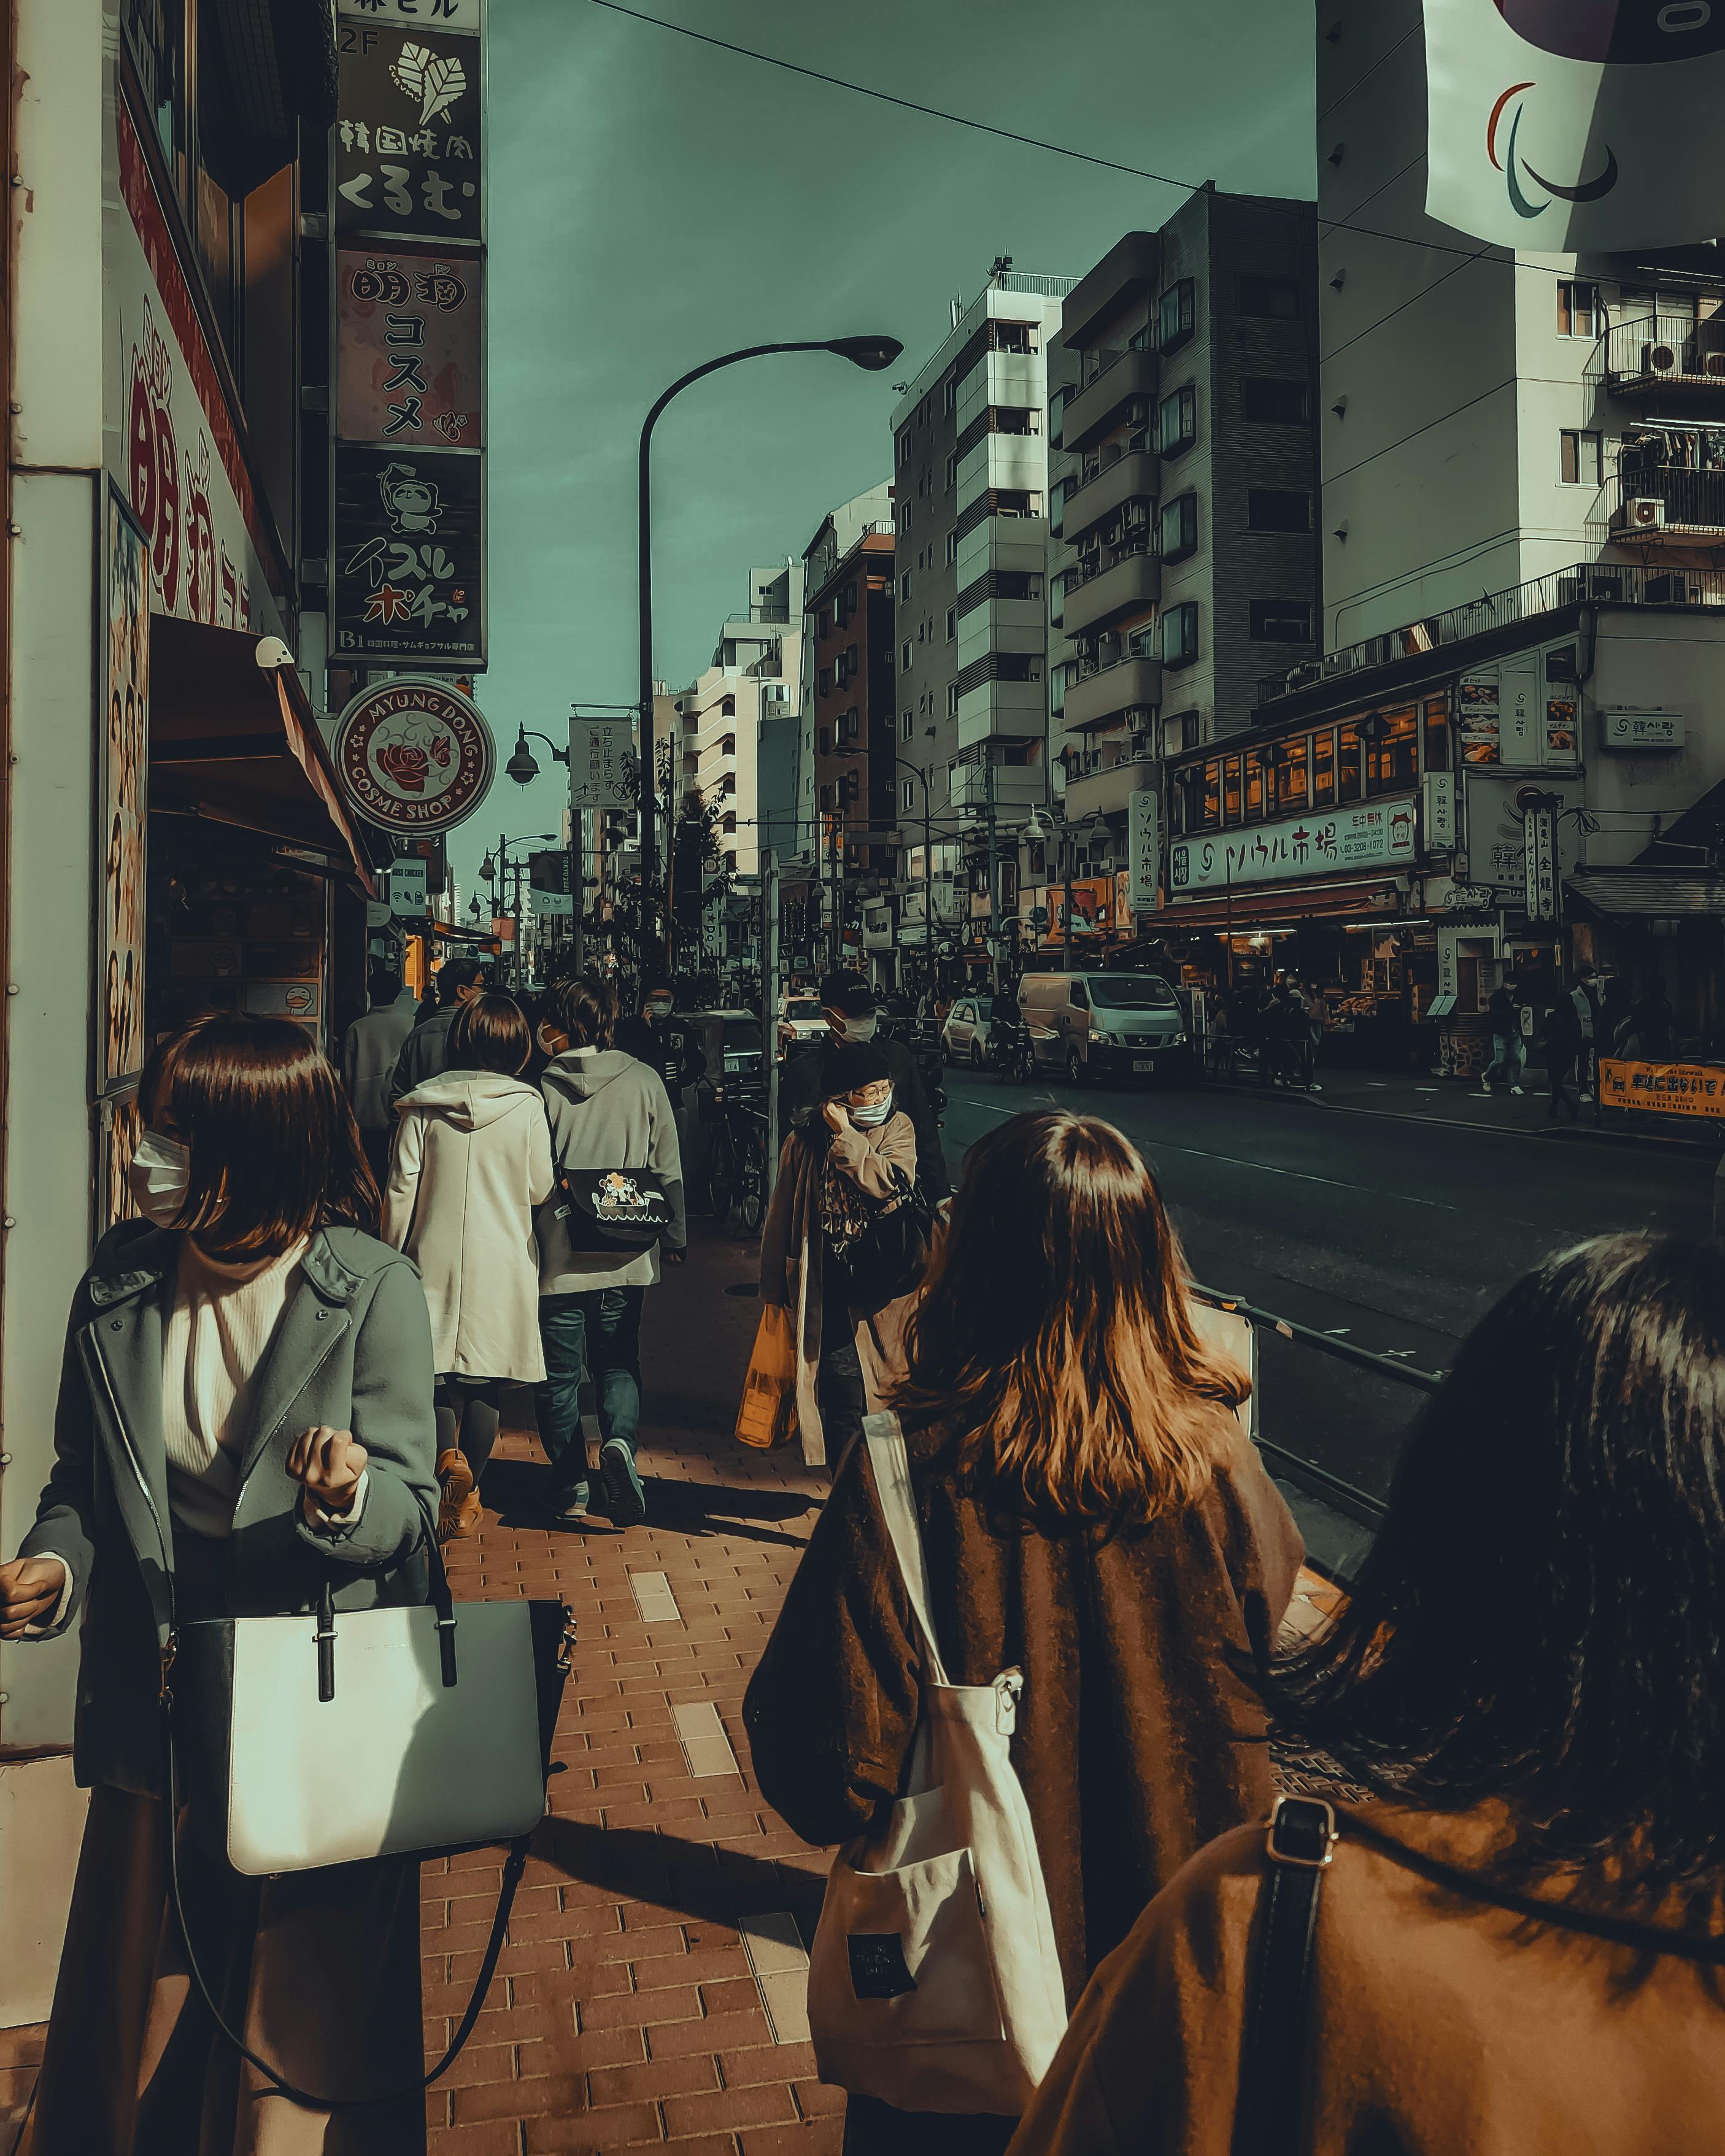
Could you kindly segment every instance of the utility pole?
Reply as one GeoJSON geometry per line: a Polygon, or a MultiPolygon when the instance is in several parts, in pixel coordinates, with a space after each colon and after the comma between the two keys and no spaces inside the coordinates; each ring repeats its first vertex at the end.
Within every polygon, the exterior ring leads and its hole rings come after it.
{"type": "Polygon", "coordinates": [[[985,799],[989,906],[988,921],[988,963],[991,989],[999,990],[999,957],[1001,903],[995,792],[995,765],[984,744],[985,799]]]}
{"type": "Polygon", "coordinates": [[[1071,848],[1070,830],[1063,820],[1060,831],[1064,890],[1063,955],[1065,972],[1070,974],[1073,970],[1073,896],[1071,867],[1071,848]]]}
{"type": "Polygon", "coordinates": [[[571,806],[570,871],[572,892],[571,960],[574,977],[580,978],[584,969],[584,859],[583,808],[571,806]]]}
{"type": "Polygon", "coordinates": [[[762,955],[762,1032],[767,1071],[767,1189],[769,1200],[776,1181],[778,1153],[776,1139],[779,1083],[777,1034],[777,1012],[779,996],[779,927],[780,873],[776,850],[763,848],[760,858],[763,915],[762,955]]]}

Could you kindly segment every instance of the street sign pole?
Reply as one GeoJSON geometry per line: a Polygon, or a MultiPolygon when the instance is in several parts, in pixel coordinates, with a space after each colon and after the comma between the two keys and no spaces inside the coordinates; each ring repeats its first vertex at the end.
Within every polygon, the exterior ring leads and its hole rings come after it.
{"type": "Polygon", "coordinates": [[[779,1077],[776,1035],[779,983],[779,910],[780,873],[776,850],[768,848],[761,853],[763,917],[762,956],[762,1033],[767,1068],[767,1190],[770,1200],[777,1175],[777,1133],[779,1077]]]}

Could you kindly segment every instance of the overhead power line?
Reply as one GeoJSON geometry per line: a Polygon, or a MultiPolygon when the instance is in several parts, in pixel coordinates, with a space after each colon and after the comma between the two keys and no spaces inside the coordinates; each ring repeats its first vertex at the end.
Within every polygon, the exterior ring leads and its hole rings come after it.
{"type": "MultiPolygon", "coordinates": [[[[591,0],[595,6],[717,49],[906,111],[1113,172],[1168,186],[1191,195],[1204,192],[1204,185],[921,102],[807,65],[623,4],[623,0],[591,0]]],[[[1317,222],[1328,233],[1343,232],[1471,260],[1478,259],[1477,250],[1435,239],[1418,238],[1317,214],[1317,222]]],[[[1260,209],[1303,219],[1314,206],[1254,198],[1260,209]]],[[[1507,258],[1516,268],[1567,280],[1571,272],[1513,256],[1507,258]]]]}

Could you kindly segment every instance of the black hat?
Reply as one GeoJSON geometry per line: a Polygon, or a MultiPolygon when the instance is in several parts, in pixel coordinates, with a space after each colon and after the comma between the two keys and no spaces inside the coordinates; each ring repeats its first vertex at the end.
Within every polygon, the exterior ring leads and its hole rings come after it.
{"type": "Polygon", "coordinates": [[[823,1007],[853,1017],[869,1015],[876,1008],[873,988],[862,975],[847,969],[829,973],[821,982],[819,993],[823,1007]]]}
{"type": "Polygon", "coordinates": [[[822,1061],[820,1081],[822,1098],[829,1100],[846,1095],[863,1086],[881,1080],[891,1080],[891,1065],[883,1050],[869,1042],[847,1042],[827,1050],[822,1061]]]}

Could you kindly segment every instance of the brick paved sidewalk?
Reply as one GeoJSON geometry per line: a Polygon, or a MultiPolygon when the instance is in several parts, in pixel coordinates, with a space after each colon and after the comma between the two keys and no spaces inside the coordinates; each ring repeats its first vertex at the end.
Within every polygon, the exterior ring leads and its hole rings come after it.
{"type": "MultiPolygon", "coordinates": [[[[646,1386],[640,1460],[650,1505],[647,1524],[619,1533],[600,1517],[585,1529],[550,1530],[534,1522],[531,1505],[544,1470],[526,1428],[508,1426],[486,1482],[484,1528],[450,1553],[457,1596],[559,1595],[574,1609],[580,1635],[558,1731],[550,1816],[536,1840],[490,1999],[464,2056],[429,2099],[434,2156],[523,2156],[666,2145],[692,2156],[826,2156],[839,2148],[842,2097],[816,2083],[803,2004],[803,1943],[811,1938],[826,1864],[766,1810],[750,1779],[739,1712],[746,1683],[813,1524],[824,1479],[804,1472],[796,1455],[754,1455],[737,1446],[730,1430],[759,1306],[722,1291],[754,1281],[755,1251],[698,1221],[690,1264],[648,1294],[642,1342],[646,1386]]],[[[441,2051],[471,1986],[501,1872],[495,1852],[426,1868],[424,1904],[428,2051],[441,2051]]]]}

